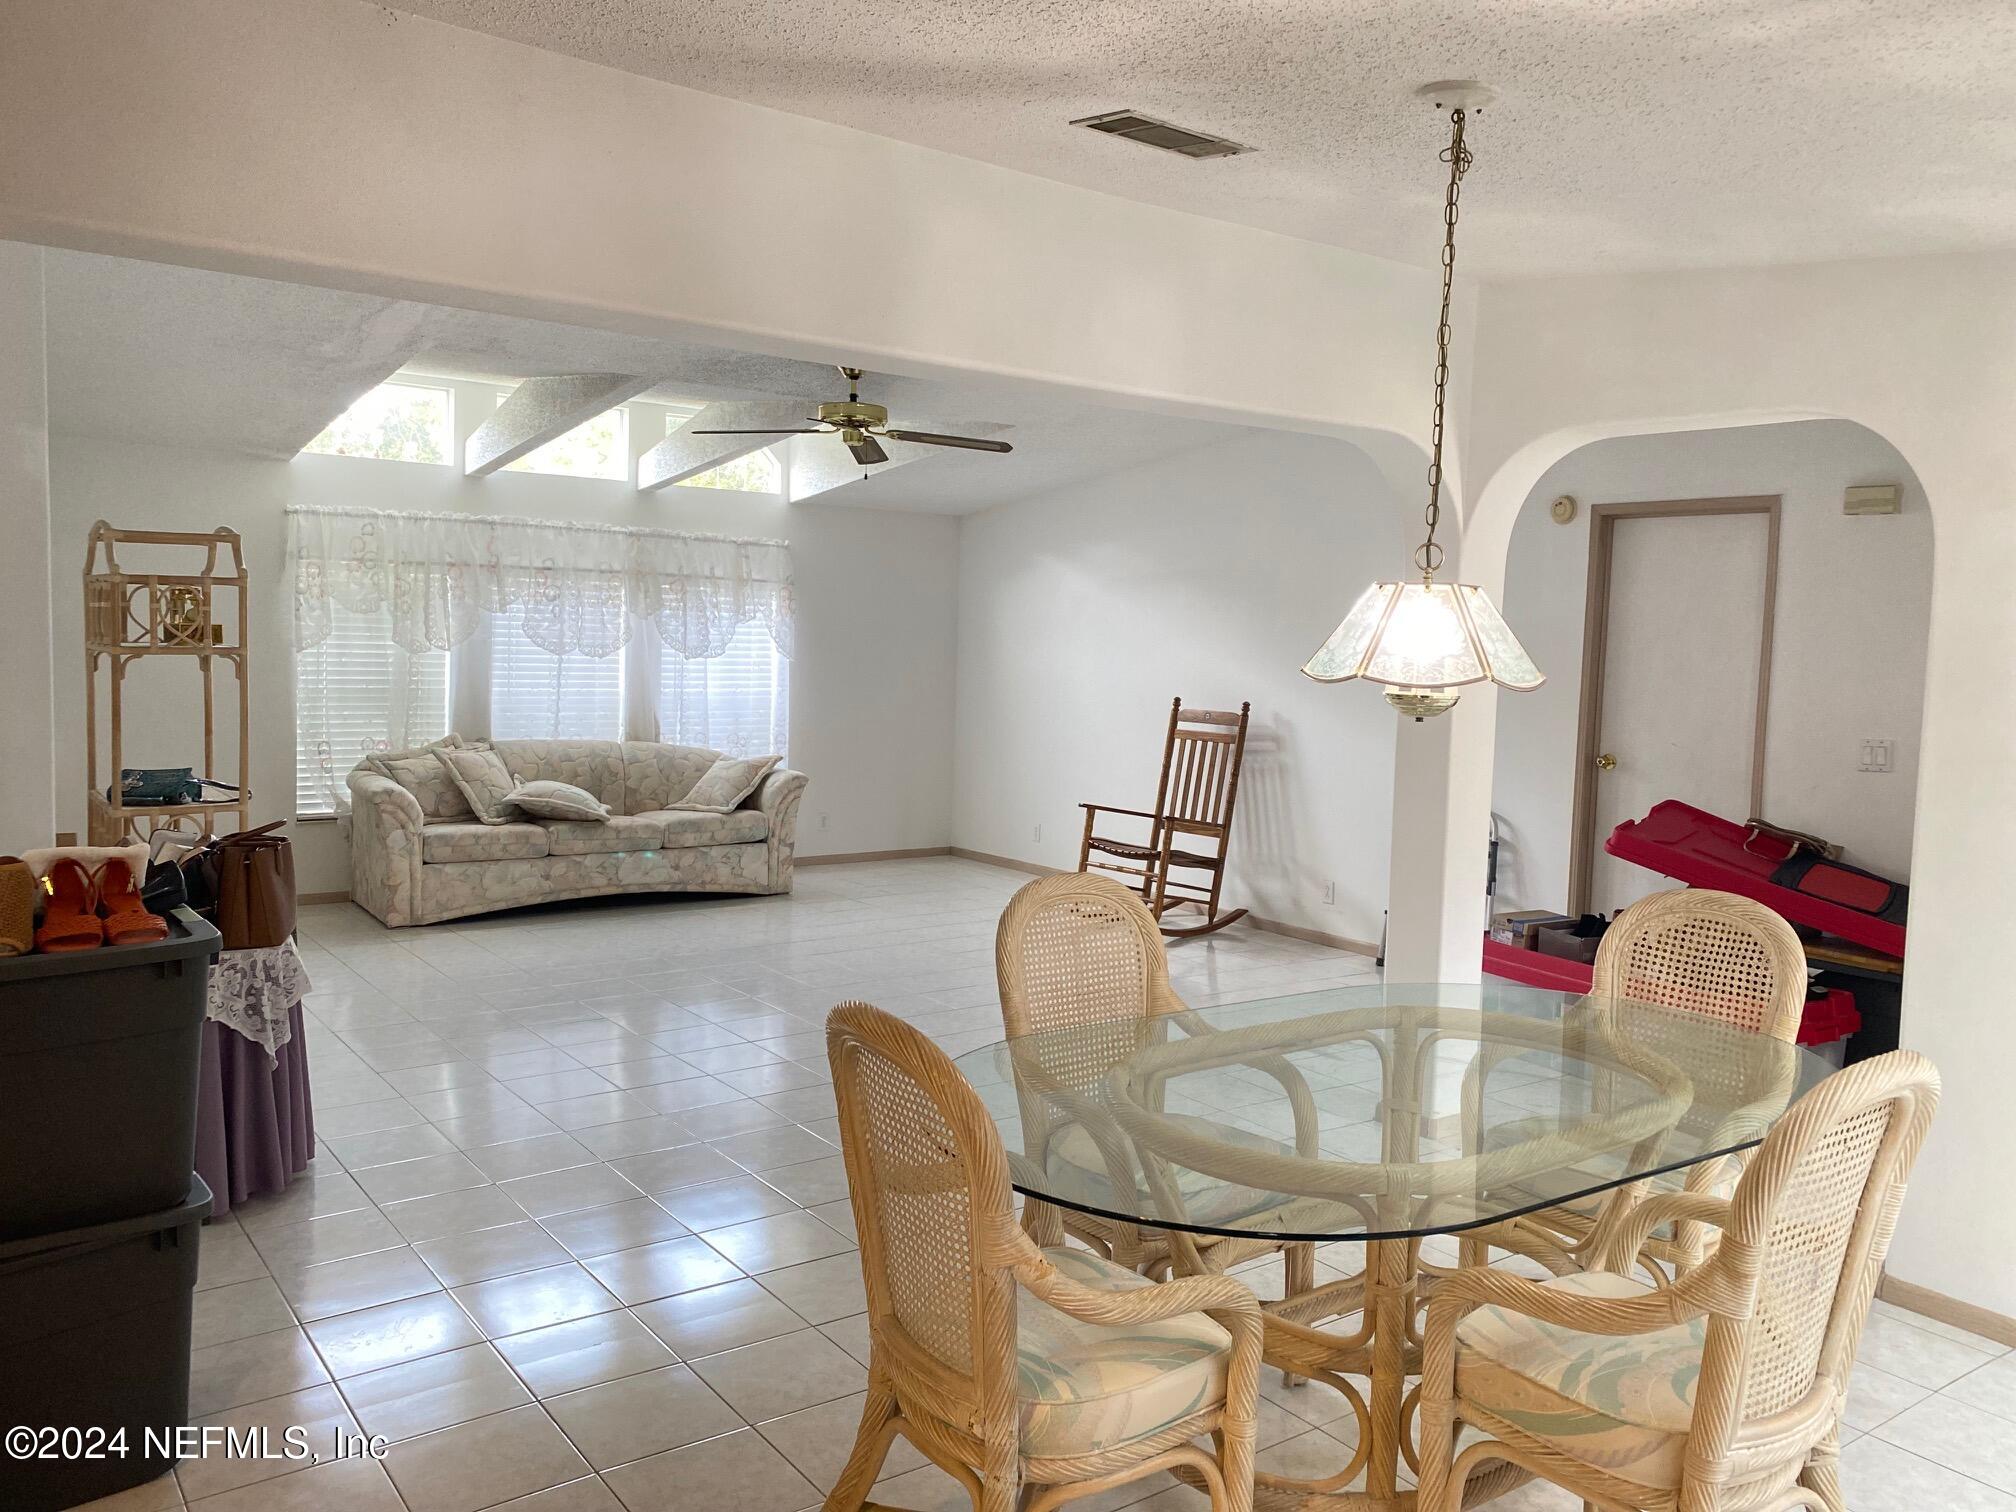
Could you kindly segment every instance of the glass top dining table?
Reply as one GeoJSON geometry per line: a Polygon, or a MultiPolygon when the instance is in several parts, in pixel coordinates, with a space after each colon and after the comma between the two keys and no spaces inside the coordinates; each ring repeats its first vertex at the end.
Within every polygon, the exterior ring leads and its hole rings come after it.
{"type": "Polygon", "coordinates": [[[1332,989],[1147,1017],[1094,1021],[1022,1035],[960,1056],[956,1064],[993,1112],[1011,1156],[1012,1181],[1025,1195],[1098,1217],[1197,1234],[1306,1240],[1385,1239],[1464,1231],[1647,1179],[1678,1183],[1688,1167],[1753,1146],[1804,1091],[1835,1069],[1820,1056],[1704,1012],[1489,982],[1332,989]]]}
{"type": "MultiPolygon", "coordinates": [[[[1608,1208],[1621,1234],[1625,1208],[1598,1195],[1637,1184],[1724,1180],[1733,1169],[1719,1160],[1756,1144],[1804,1092],[1834,1069],[1818,1056],[1715,1015],[1741,1011],[1705,996],[1695,1010],[1494,983],[1337,989],[1036,1031],[961,1056],[956,1064],[988,1106],[1004,1139],[1014,1186],[1034,1200],[1032,1233],[1108,1243],[1130,1231],[1181,1273],[1213,1273],[1280,1249],[1282,1289],[1265,1302],[1265,1358],[1295,1380],[1336,1390],[1357,1420],[1357,1446],[1315,1477],[1256,1472],[1259,1512],[1413,1512],[1415,1496],[1400,1467],[1417,1461],[1408,1432],[1409,1381],[1422,1369],[1418,1308],[1444,1271],[1423,1253],[1424,1236],[1453,1233],[1460,1264],[1485,1264],[1493,1245],[1557,1266],[1578,1264],[1560,1235],[1564,1208],[1577,1207],[1603,1260],[1608,1208]],[[1355,1275],[1349,1246],[1319,1269],[1316,1244],[1363,1240],[1355,1275]],[[1122,1227],[1073,1230],[1062,1209],[1122,1227]]],[[[1508,1491],[1526,1472],[1507,1464],[1467,1482],[1466,1506],[1508,1491]]]]}

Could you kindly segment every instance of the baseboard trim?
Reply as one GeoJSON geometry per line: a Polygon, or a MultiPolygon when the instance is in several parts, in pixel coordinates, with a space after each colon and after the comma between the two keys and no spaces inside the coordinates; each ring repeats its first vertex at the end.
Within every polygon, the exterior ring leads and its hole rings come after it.
{"type": "Polygon", "coordinates": [[[1016,871],[1039,877],[1058,874],[1059,868],[954,846],[949,848],[949,854],[963,859],[1016,871]]]}
{"type": "Polygon", "coordinates": [[[342,891],[308,893],[297,893],[297,904],[304,905],[345,903],[351,901],[351,893],[346,890],[342,891]]]}
{"type": "MultiPolygon", "coordinates": [[[[1378,955],[1378,946],[1340,935],[1270,919],[1248,912],[1245,920],[1259,930],[1375,959],[1378,955]]],[[[1037,876],[1058,875],[1064,869],[954,846],[948,852],[957,857],[1037,876]]]]}
{"type": "Polygon", "coordinates": [[[934,847],[823,854],[814,856],[798,855],[793,858],[796,866],[814,866],[936,857],[954,854],[952,847],[934,847]]]}
{"type": "Polygon", "coordinates": [[[1925,1287],[1886,1274],[1878,1286],[1877,1294],[1881,1299],[1910,1312],[1990,1339],[2016,1349],[2016,1318],[1954,1298],[1925,1287]]]}
{"type": "Polygon", "coordinates": [[[1379,952],[1376,945],[1329,932],[1260,917],[1249,913],[1248,917],[1256,926],[1264,931],[1366,957],[1376,961],[1379,952]]]}

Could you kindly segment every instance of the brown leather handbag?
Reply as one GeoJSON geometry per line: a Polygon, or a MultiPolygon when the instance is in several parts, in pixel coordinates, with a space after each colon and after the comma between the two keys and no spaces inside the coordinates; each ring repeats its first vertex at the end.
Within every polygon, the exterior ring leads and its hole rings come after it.
{"type": "Polygon", "coordinates": [[[212,918],[226,950],[278,946],[293,934],[296,924],[296,893],[291,841],[276,832],[286,821],[274,822],[213,840],[186,858],[182,866],[193,904],[212,918]]]}

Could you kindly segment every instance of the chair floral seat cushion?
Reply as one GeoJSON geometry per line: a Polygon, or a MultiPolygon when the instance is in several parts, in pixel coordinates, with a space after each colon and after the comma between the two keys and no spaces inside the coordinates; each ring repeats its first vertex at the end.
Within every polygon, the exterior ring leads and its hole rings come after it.
{"type": "MultiPolygon", "coordinates": [[[[1457,1385],[1462,1398],[1524,1433],[1547,1441],[1575,1459],[1644,1486],[1678,1487],[1705,1339],[1705,1318],[1638,1335],[1613,1336],[1588,1334],[1544,1323],[1503,1308],[1485,1306],[1468,1315],[1457,1329],[1457,1385]]],[[[1546,1281],[1547,1288],[1592,1297],[1631,1298],[1651,1290],[1644,1282],[1607,1272],[1589,1272],[1546,1281]]]]}
{"type": "MultiPolygon", "coordinates": [[[[1130,1327],[1112,1327],[1080,1322],[1023,1290],[1017,1294],[1017,1393],[1022,1454],[1031,1457],[1066,1457],[1096,1453],[1149,1436],[1223,1401],[1232,1346],[1229,1334],[1202,1312],[1130,1327]]],[[[1051,1248],[1044,1255],[1066,1277],[1088,1288],[1128,1292],[1155,1284],[1128,1269],[1081,1249],[1051,1248]]]]}
{"type": "MultiPolygon", "coordinates": [[[[1054,1131],[1046,1150],[1046,1170],[1058,1185],[1057,1194],[1112,1214],[1144,1215],[1159,1210],[1141,1176],[1143,1191],[1139,1195],[1116,1202],[1108,1169],[1098,1144],[1083,1125],[1074,1123],[1054,1131]]],[[[1202,1224],[1228,1223],[1282,1204],[1287,1198],[1178,1166],[1170,1166],[1189,1221],[1202,1224]]],[[[1235,1146],[1276,1154],[1293,1155],[1293,1147],[1269,1137],[1196,1115],[1174,1114],[1172,1119],[1198,1133],[1235,1146]]]]}

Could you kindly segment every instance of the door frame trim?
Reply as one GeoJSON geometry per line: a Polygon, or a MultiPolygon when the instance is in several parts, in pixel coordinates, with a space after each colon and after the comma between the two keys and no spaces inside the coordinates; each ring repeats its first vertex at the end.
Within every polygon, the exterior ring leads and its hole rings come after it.
{"type": "Polygon", "coordinates": [[[1766,517],[1767,529],[1756,707],[1754,712],[1750,783],[1750,817],[1761,814],[1774,629],[1782,495],[1761,495],[1594,505],[1591,510],[1581,678],[1572,805],[1568,914],[1579,915],[1588,911],[1596,843],[1595,764],[1599,751],[1615,525],[1633,519],[1758,513],[1766,517]]]}

